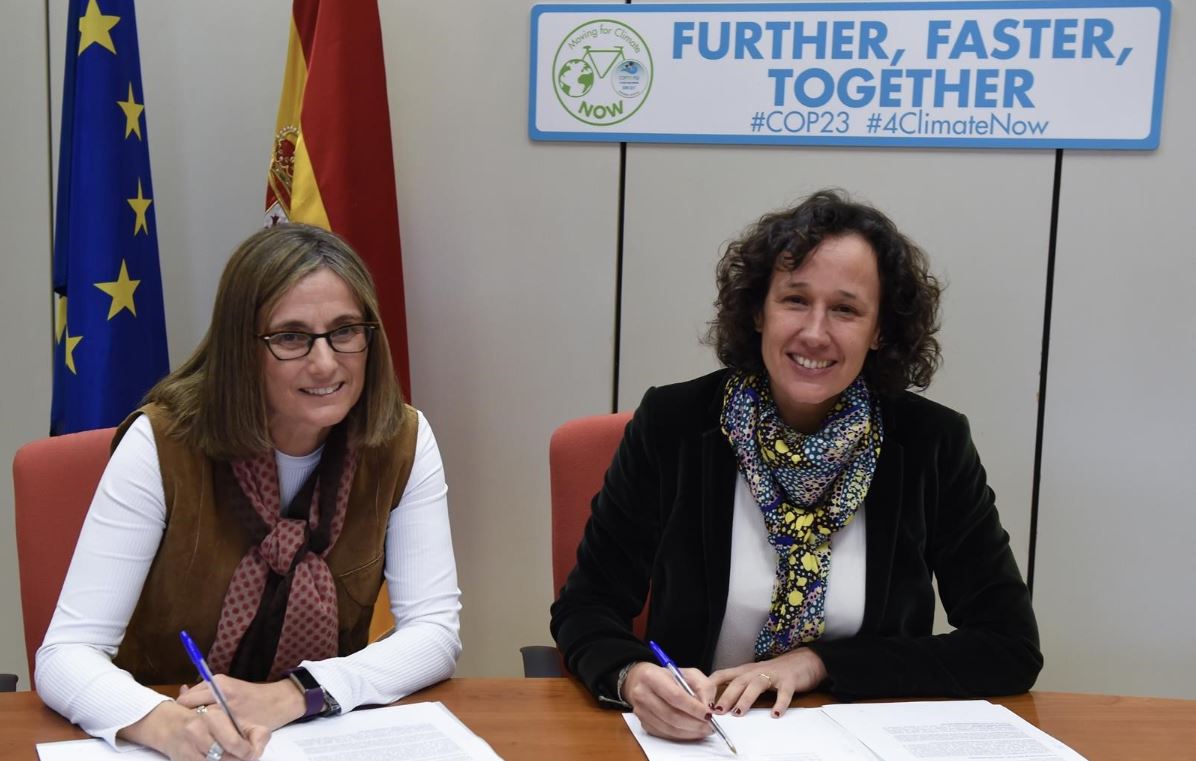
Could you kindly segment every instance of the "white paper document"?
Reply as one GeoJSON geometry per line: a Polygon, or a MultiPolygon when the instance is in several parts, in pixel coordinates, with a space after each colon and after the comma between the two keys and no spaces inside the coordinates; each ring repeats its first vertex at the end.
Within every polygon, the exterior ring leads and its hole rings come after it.
{"type": "Polygon", "coordinates": [[[118,743],[118,750],[113,750],[104,741],[97,739],[85,739],[81,740],[38,743],[36,747],[40,761],[112,761],[116,759],[123,761],[159,761],[165,757],[154,751],[129,743],[118,743]]]}
{"type": "MultiPolygon", "coordinates": [[[[438,701],[352,712],[341,716],[281,728],[273,734],[261,761],[501,761],[488,744],[472,732],[438,701]]],[[[136,746],[114,750],[100,739],[38,744],[39,761],[145,761],[163,759],[159,753],[136,746]]]]}
{"type": "Polygon", "coordinates": [[[751,761],[947,761],[1084,761],[1083,757],[1002,706],[980,700],[828,705],[821,708],[791,709],[779,719],[772,718],[769,709],[753,709],[742,717],[722,716],[716,718],[739,752],[735,757],[716,733],[700,741],[684,742],[665,740],[648,735],[634,714],[623,715],[649,761],[670,761],[717,758],[751,761]]]}
{"type": "Polygon", "coordinates": [[[737,759],[744,761],[875,761],[875,757],[857,740],[819,709],[791,709],[775,720],[767,709],[753,709],[741,717],[720,716],[716,719],[738,751],[735,756],[717,734],[712,734],[700,741],[682,742],[662,739],[647,734],[637,717],[630,713],[624,714],[624,719],[635,736],[649,761],[677,761],[683,759],[737,759]]]}
{"type": "Polygon", "coordinates": [[[893,703],[828,705],[821,709],[872,750],[879,758],[895,761],[998,761],[1084,761],[1082,756],[1004,707],[981,700],[967,701],[937,701],[893,703]]]}

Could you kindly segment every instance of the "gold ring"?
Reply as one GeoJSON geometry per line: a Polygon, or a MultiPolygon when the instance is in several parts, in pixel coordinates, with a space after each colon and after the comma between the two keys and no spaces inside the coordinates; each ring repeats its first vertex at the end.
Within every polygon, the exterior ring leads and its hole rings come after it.
{"type": "Polygon", "coordinates": [[[768,681],[770,687],[773,683],[773,679],[767,674],[761,672],[759,675],[768,681]]]}

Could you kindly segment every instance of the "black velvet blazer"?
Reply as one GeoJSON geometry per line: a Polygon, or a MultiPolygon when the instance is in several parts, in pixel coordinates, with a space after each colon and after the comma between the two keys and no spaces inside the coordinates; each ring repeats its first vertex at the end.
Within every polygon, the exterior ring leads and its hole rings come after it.
{"type": "MultiPolygon", "coordinates": [[[[852,638],[809,644],[823,659],[829,675],[823,687],[839,698],[1003,695],[1029,690],[1042,666],[1037,627],[1028,592],[1016,564],[964,416],[910,392],[881,400],[885,439],[867,498],[865,609],[860,632],[852,638]],[[953,632],[932,636],[934,609],[934,578],[953,632]]],[[[655,661],[649,648],[632,634],[631,619],[640,613],[651,589],[646,638],[657,641],[679,665],[710,671],[728,594],[733,496],[738,471],[733,451],[718,427],[726,370],[690,381],[649,390],[626,430],[586,526],[575,565],[551,610],[551,631],[569,667],[595,695],[614,699],[616,673],[631,660],[655,661]]]]}

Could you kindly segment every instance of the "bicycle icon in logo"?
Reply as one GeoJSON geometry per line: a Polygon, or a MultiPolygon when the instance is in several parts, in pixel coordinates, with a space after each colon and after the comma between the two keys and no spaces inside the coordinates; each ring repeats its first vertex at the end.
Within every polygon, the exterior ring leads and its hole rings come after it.
{"type": "Polygon", "coordinates": [[[554,88],[561,103],[575,118],[592,125],[603,126],[621,121],[639,109],[651,84],[651,56],[643,39],[633,30],[618,22],[598,19],[575,29],[561,45],[554,61],[554,88]],[[581,43],[586,39],[597,42],[601,36],[611,38],[604,47],[581,43]],[[611,93],[595,89],[596,83],[606,81],[611,93]],[[646,58],[647,62],[626,56],[627,47],[634,55],[646,58]]]}

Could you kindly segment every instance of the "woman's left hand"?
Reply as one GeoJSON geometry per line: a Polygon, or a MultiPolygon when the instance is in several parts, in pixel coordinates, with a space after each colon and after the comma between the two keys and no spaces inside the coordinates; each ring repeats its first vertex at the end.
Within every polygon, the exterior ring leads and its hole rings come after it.
{"type": "Polygon", "coordinates": [[[750,709],[760,695],[768,689],[776,690],[776,699],[772,711],[773,718],[782,716],[789,706],[794,694],[811,690],[826,678],[826,669],[820,657],[813,651],[803,647],[766,661],[757,662],[715,671],[708,679],[722,690],[715,702],[715,713],[741,715],[750,709]]]}
{"type": "MultiPolygon", "coordinates": [[[[302,717],[306,709],[304,697],[293,683],[288,679],[270,683],[253,683],[237,679],[218,673],[214,678],[229,704],[229,709],[238,722],[262,725],[273,730],[286,725],[302,717]]],[[[182,686],[176,702],[188,708],[218,704],[209,684],[202,682],[192,687],[182,686]]]]}

